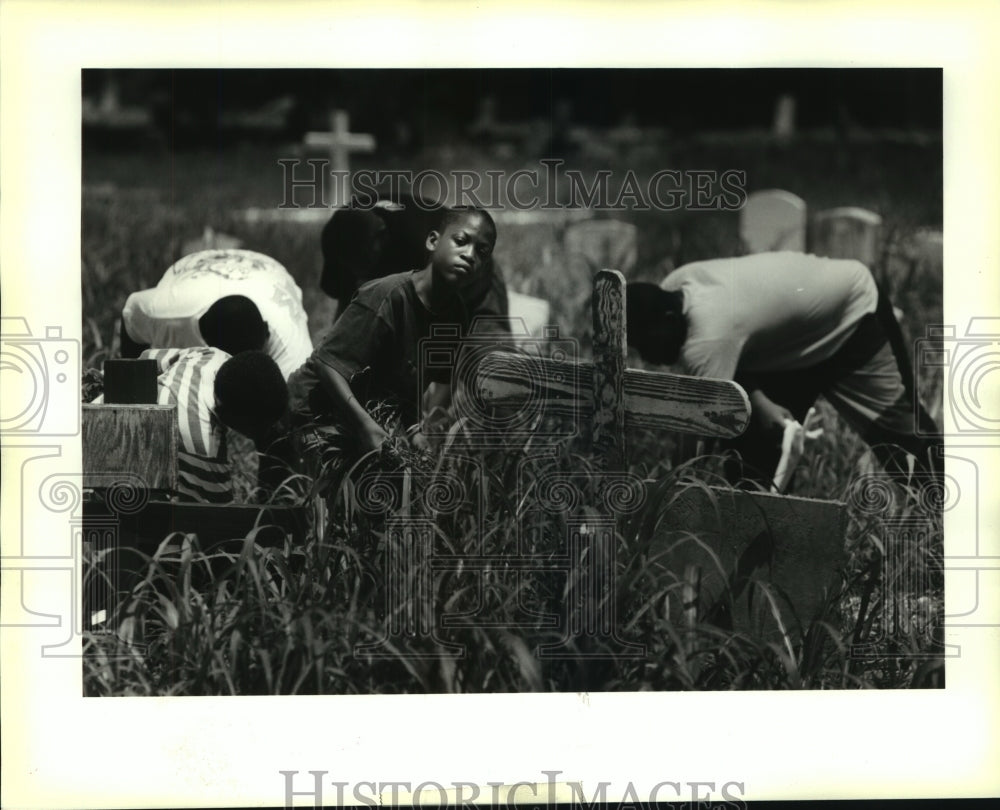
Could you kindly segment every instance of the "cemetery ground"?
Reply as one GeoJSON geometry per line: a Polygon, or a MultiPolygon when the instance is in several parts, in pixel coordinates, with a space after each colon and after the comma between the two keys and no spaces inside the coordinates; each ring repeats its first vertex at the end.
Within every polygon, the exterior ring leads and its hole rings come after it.
{"type": "MultiPolygon", "coordinates": [[[[565,614],[574,575],[552,569],[528,571],[512,567],[411,571],[423,596],[401,610],[412,626],[389,632],[386,522],[364,510],[363,493],[348,487],[323,534],[314,525],[302,541],[263,527],[220,547],[206,548],[197,535],[173,535],[147,553],[121,554],[120,564],[133,570],[131,585],[108,610],[110,632],[85,633],[84,692],[91,695],[316,694],[614,690],[928,687],[943,685],[941,515],[910,492],[871,510],[854,485],[872,467],[867,447],[821,402],[825,433],[806,450],[795,479],[795,495],[846,501],[845,562],[832,576],[821,612],[789,627],[777,605],[784,596],[772,585],[758,580],[714,594],[711,604],[692,602],[686,572],[665,570],[659,551],[671,507],[693,490],[715,499],[722,465],[711,452],[679,466],[671,437],[635,430],[628,435],[630,471],[652,483],[642,507],[615,526],[613,644],[607,634],[583,634],[560,655],[537,655],[537,649],[557,644],[562,632],[549,619],[565,614]],[[724,619],[739,598],[764,606],[778,632],[744,633],[724,619]],[[885,573],[886,539],[900,520],[917,521],[900,569],[885,573]],[[642,655],[611,655],[615,645],[642,655]]],[[[276,207],[283,194],[278,150],[246,147],[222,154],[94,156],[85,157],[82,209],[84,369],[116,354],[117,317],[128,293],[152,285],[207,225],[283,262],[301,286],[315,340],[333,310],[318,286],[320,222],[247,222],[240,210],[276,207]]],[[[748,190],[785,187],[807,200],[811,210],[843,205],[864,206],[883,215],[884,266],[909,344],[942,318],[941,278],[913,271],[901,246],[920,227],[941,227],[941,153],[939,144],[800,142],[780,147],[763,139],[730,142],[690,139],[656,155],[621,155],[609,166],[648,174],[660,168],[746,170],[748,190]]],[[[600,477],[572,441],[562,442],[551,459],[528,437],[515,447],[432,458],[413,453],[386,479],[402,482],[404,504],[431,523],[436,553],[516,559],[529,541],[535,554],[555,554],[567,535],[567,514],[540,507],[538,482],[554,470],[593,482],[600,477]],[[478,482],[475,502],[436,512],[421,495],[451,478],[478,482]]],[[[590,281],[562,255],[559,222],[505,225],[501,220],[496,255],[511,289],[550,300],[560,338],[575,338],[580,360],[591,359],[590,281]]],[[[737,212],[676,210],[614,213],[638,226],[638,261],[629,278],[659,279],[672,264],[738,253],[737,212]]],[[[422,155],[405,168],[522,168],[458,148],[422,155]]],[[[247,445],[229,436],[240,499],[247,499],[254,473],[247,445]]],[[[916,367],[920,386],[934,417],[941,415],[941,370],[916,367]]],[[[366,157],[354,168],[400,168],[366,157]]]]}

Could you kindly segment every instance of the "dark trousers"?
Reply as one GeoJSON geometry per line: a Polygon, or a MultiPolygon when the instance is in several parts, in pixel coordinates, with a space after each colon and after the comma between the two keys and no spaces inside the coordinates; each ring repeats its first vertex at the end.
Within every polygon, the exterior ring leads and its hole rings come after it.
{"type": "MultiPolygon", "coordinates": [[[[915,458],[914,472],[929,474],[939,479],[943,474],[943,443],[936,425],[918,399],[908,351],[889,299],[880,288],[876,312],[865,316],[845,344],[829,359],[813,367],[794,371],[736,375],[736,381],[749,390],[758,389],[774,402],[787,408],[801,424],[819,395],[834,390],[837,383],[872,363],[887,345],[890,349],[902,384],[902,391],[894,402],[886,404],[881,416],[875,418],[845,406],[838,398],[830,398],[840,414],[872,449],[883,468],[894,478],[903,481],[909,477],[908,454],[915,458]]],[[[769,486],[781,454],[781,434],[766,434],[753,418],[743,435],[724,444],[730,453],[725,465],[726,478],[732,483],[753,482],[769,486]]]]}

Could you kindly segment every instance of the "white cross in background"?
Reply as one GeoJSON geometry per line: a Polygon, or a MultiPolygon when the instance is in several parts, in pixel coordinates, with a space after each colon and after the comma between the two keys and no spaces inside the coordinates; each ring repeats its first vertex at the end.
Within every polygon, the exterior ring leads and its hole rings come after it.
{"type": "Polygon", "coordinates": [[[330,116],[330,132],[306,132],[304,144],[308,147],[324,147],[329,149],[330,159],[333,182],[333,193],[330,199],[331,206],[338,207],[348,204],[350,198],[350,164],[349,160],[351,152],[364,153],[372,153],[376,147],[375,137],[371,134],[353,133],[349,132],[349,113],[344,110],[334,110],[330,116]]]}

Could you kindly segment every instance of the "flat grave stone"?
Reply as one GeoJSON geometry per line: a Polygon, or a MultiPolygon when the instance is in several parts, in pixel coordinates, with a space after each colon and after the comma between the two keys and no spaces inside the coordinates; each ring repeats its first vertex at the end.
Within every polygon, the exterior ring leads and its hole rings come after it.
{"type": "MultiPolygon", "coordinates": [[[[837,501],[815,500],[768,493],[693,486],[684,489],[665,511],[662,527],[653,540],[649,551],[651,563],[667,577],[680,577],[688,571],[689,593],[697,598],[698,614],[712,623],[731,626],[738,631],[774,641],[782,636],[771,605],[760,590],[750,586],[753,580],[763,581],[774,589],[775,607],[792,639],[808,629],[810,622],[819,615],[845,561],[844,541],[847,515],[845,505],[837,501]],[[726,600],[727,583],[734,602],[726,600]]],[[[672,619],[682,615],[681,588],[671,591],[670,614],[672,619]]]]}

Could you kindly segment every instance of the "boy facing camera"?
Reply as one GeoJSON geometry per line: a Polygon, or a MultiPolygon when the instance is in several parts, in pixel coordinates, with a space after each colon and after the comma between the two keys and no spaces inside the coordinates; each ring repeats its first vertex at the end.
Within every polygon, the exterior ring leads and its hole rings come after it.
{"type": "MultiPolygon", "coordinates": [[[[360,286],[371,280],[425,266],[428,260],[426,240],[428,232],[441,228],[441,217],[447,210],[440,205],[406,193],[380,194],[373,207],[365,208],[356,205],[336,210],[323,229],[321,237],[323,264],[320,280],[320,288],[338,302],[338,317],[360,286]]],[[[491,257],[480,274],[461,282],[458,291],[471,317],[484,316],[500,331],[509,332],[507,291],[500,270],[491,257]]]]}
{"type": "MultiPolygon", "coordinates": [[[[479,279],[488,267],[496,239],[496,226],[487,211],[474,208],[459,208],[446,210],[437,229],[426,234],[425,245],[429,258],[422,269],[392,274],[366,283],[358,291],[309,360],[290,380],[292,422],[301,452],[321,451],[324,456],[357,457],[382,447],[389,435],[372,415],[373,403],[388,405],[403,428],[419,422],[422,396],[420,381],[434,383],[433,405],[447,406],[450,402],[450,370],[430,369],[421,377],[419,345],[435,325],[455,325],[463,335],[468,329],[469,315],[459,290],[479,279]]],[[[423,443],[418,430],[414,443],[423,443]]]]}

